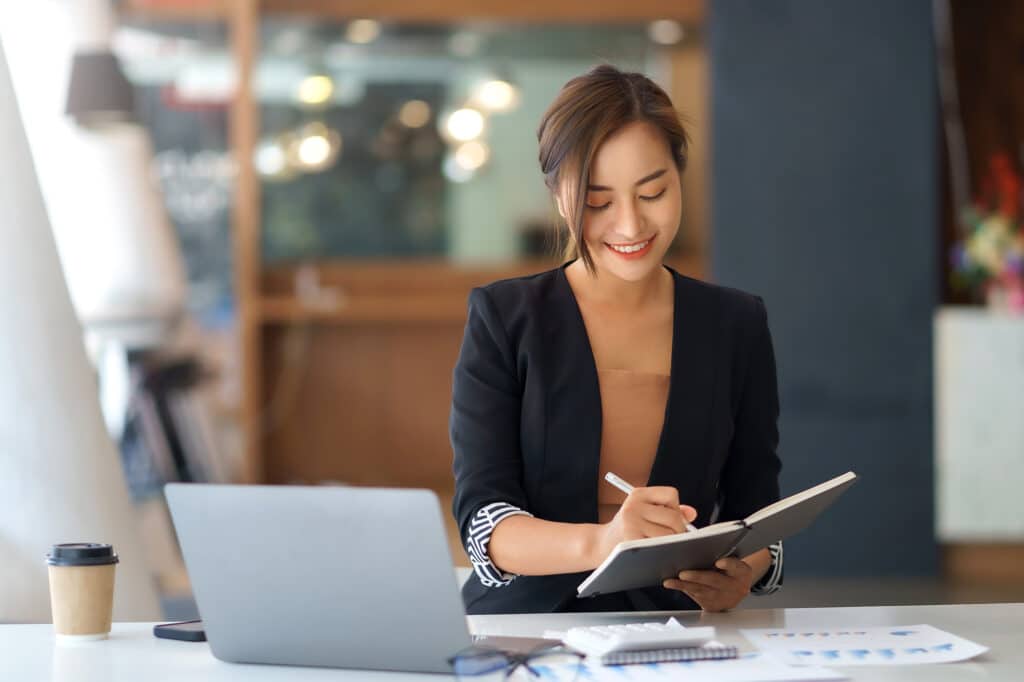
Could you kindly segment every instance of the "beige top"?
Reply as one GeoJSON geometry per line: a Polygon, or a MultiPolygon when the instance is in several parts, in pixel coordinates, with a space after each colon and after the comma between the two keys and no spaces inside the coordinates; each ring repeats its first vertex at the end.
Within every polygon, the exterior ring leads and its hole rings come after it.
{"type": "Polygon", "coordinates": [[[605,474],[610,470],[636,487],[646,487],[656,453],[663,425],[670,381],[669,375],[627,370],[598,370],[602,408],[602,431],[599,470],[598,495],[599,522],[606,523],[616,514],[626,495],[604,480],[605,474]]]}

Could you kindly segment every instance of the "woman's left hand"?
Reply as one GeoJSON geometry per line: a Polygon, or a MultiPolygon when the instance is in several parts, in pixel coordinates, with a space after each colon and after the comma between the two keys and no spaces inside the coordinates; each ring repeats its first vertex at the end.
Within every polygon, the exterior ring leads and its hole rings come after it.
{"type": "Polygon", "coordinates": [[[689,570],[680,572],[677,579],[669,579],[662,582],[665,588],[678,590],[690,596],[703,610],[711,612],[723,611],[736,607],[749,593],[755,577],[752,567],[741,559],[735,558],[721,558],[715,564],[716,570],[689,570]]]}

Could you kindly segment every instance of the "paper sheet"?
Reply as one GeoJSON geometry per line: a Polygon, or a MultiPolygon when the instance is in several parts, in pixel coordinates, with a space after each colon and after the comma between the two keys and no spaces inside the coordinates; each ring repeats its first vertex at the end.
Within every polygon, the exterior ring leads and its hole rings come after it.
{"type": "Polygon", "coordinates": [[[572,668],[559,668],[544,666],[534,666],[541,677],[531,679],[540,682],[597,682],[668,682],[672,680],[684,680],[690,682],[802,682],[830,681],[846,679],[845,674],[815,666],[793,666],[787,665],[766,654],[750,653],[739,658],[716,661],[682,662],[615,666],[604,666],[585,663],[576,677],[572,668]]]}
{"type": "Polygon", "coordinates": [[[858,666],[863,665],[899,665],[952,662],[966,660],[986,652],[988,648],[927,625],[864,627],[826,630],[774,629],[744,629],[740,631],[748,640],[762,651],[778,657],[781,662],[799,665],[858,666]]]}

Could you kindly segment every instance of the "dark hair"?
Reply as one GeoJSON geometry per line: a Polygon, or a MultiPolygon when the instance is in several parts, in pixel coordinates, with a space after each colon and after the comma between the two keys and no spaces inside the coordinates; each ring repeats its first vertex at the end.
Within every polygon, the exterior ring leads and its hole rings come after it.
{"type": "Polygon", "coordinates": [[[625,72],[605,63],[566,83],[542,117],[538,130],[539,160],[546,186],[555,194],[567,189],[567,195],[562,197],[570,238],[566,244],[566,256],[581,258],[590,272],[595,272],[593,259],[584,241],[582,228],[584,204],[593,160],[599,146],[612,134],[629,123],[640,121],[651,123],[664,134],[671,155],[680,173],[685,169],[688,150],[688,136],[679,115],[665,91],[644,74],[625,72]],[[574,176],[575,182],[566,182],[574,176]]]}

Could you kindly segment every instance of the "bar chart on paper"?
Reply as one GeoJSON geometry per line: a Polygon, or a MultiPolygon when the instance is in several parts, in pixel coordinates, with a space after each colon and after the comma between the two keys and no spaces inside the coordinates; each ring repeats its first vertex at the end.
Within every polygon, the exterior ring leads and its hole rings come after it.
{"type": "Polygon", "coordinates": [[[612,666],[585,663],[581,669],[534,666],[539,676],[528,678],[542,682],[666,682],[673,680],[685,680],[689,682],[811,682],[847,679],[845,675],[825,668],[809,665],[796,666],[783,663],[764,653],[756,652],[742,655],[737,659],[612,666]]]}
{"type": "Polygon", "coordinates": [[[988,651],[986,647],[928,625],[869,627],[813,631],[789,629],[745,629],[740,631],[748,640],[762,651],[777,655],[781,661],[793,664],[848,666],[871,665],[903,665],[956,662],[969,659],[988,651]]]}

